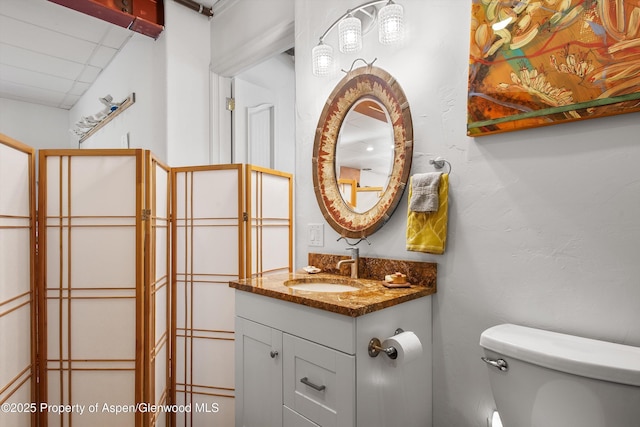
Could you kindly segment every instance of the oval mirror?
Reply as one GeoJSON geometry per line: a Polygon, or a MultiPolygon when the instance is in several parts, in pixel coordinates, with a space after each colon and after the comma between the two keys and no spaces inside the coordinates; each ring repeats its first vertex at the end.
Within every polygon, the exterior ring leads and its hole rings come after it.
{"type": "Polygon", "coordinates": [[[323,215],[329,224],[343,237],[368,237],[386,223],[397,206],[405,189],[410,170],[413,150],[413,133],[410,109],[405,95],[397,81],[389,74],[380,68],[370,65],[350,71],[337,85],[329,97],[321,114],[316,132],[312,162],[315,195],[323,215]]]}

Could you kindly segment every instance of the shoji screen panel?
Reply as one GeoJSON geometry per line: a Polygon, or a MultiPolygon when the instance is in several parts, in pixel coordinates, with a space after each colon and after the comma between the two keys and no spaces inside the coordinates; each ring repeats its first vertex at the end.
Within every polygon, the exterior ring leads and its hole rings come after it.
{"type": "Polygon", "coordinates": [[[131,405],[143,401],[144,279],[143,257],[144,231],[142,224],[144,165],[143,150],[41,150],[39,159],[40,175],[39,187],[40,307],[39,312],[41,401],[53,405],[78,405],[85,408],[84,414],[43,412],[41,422],[42,426],[141,426],[143,413],[139,412],[115,413],[109,405],[131,405]],[[90,405],[99,404],[94,412],[89,412],[90,405]]]}
{"type": "Polygon", "coordinates": [[[201,426],[208,425],[231,426],[234,422],[234,292],[227,282],[243,277],[243,266],[242,165],[222,165],[187,168],[172,168],[172,230],[174,290],[173,309],[174,344],[173,375],[177,405],[191,405],[191,412],[177,413],[176,426],[201,426]]]}
{"type": "Polygon", "coordinates": [[[34,259],[33,252],[35,229],[33,222],[34,214],[34,150],[0,133],[0,402],[3,406],[0,416],[0,426],[30,427],[36,419],[22,405],[37,401],[35,386],[35,345],[32,331],[35,326],[34,311],[35,302],[33,282],[34,272],[34,259]]]}
{"type": "Polygon", "coordinates": [[[292,271],[293,265],[292,255],[293,227],[293,205],[292,201],[293,187],[293,180],[291,174],[255,166],[247,166],[247,209],[249,216],[249,229],[247,239],[247,254],[246,273],[247,277],[259,277],[265,274],[292,271]]]}
{"type": "MultiPolygon", "coordinates": [[[[145,345],[145,363],[147,370],[145,384],[145,402],[157,405],[169,404],[170,394],[169,388],[170,318],[170,230],[169,226],[170,206],[170,169],[158,161],[150,152],[146,152],[146,210],[144,216],[146,220],[146,252],[145,303],[146,334],[145,345]]],[[[145,413],[144,425],[163,427],[169,425],[169,413],[157,411],[145,413]]]]}

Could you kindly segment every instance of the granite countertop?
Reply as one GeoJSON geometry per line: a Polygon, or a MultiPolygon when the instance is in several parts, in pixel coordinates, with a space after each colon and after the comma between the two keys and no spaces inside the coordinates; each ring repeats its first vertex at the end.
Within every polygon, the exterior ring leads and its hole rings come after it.
{"type": "Polygon", "coordinates": [[[333,312],[352,317],[356,317],[428,295],[435,293],[435,286],[416,285],[412,284],[407,288],[388,288],[384,286],[382,281],[369,279],[351,279],[340,275],[320,273],[312,275],[302,271],[294,273],[269,275],[259,278],[230,281],[230,287],[240,290],[333,312]],[[284,283],[292,280],[302,283],[324,280],[353,285],[361,288],[360,290],[348,292],[317,292],[291,289],[284,283]]]}

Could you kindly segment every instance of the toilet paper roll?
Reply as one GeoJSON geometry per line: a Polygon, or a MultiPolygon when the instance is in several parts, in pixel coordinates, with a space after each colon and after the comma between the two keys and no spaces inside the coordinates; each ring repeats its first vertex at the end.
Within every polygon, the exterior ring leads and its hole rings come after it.
{"type": "Polygon", "coordinates": [[[419,339],[412,331],[406,331],[388,338],[383,342],[382,347],[386,348],[393,347],[397,350],[397,358],[394,360],[396,365],[406,364],[416,359],[421,355],[423,350],[419,339]]]}

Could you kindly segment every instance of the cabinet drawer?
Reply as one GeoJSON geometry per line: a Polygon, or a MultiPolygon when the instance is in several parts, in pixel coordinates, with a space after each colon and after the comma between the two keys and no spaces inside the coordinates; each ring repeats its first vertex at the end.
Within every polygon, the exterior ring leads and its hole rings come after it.
{"type": "Polygon", "coordinates": [[[319,427],[319,426],[296,412],[285,406],[283,406],[283,427],[319,427]]]}
{"type": "Polygon", "coordinates": [[[351,427],[355,425],[355,357],[288,334],[283,334],[283,376],[284,404],[296,412],[323,427],[351,427]]]}

